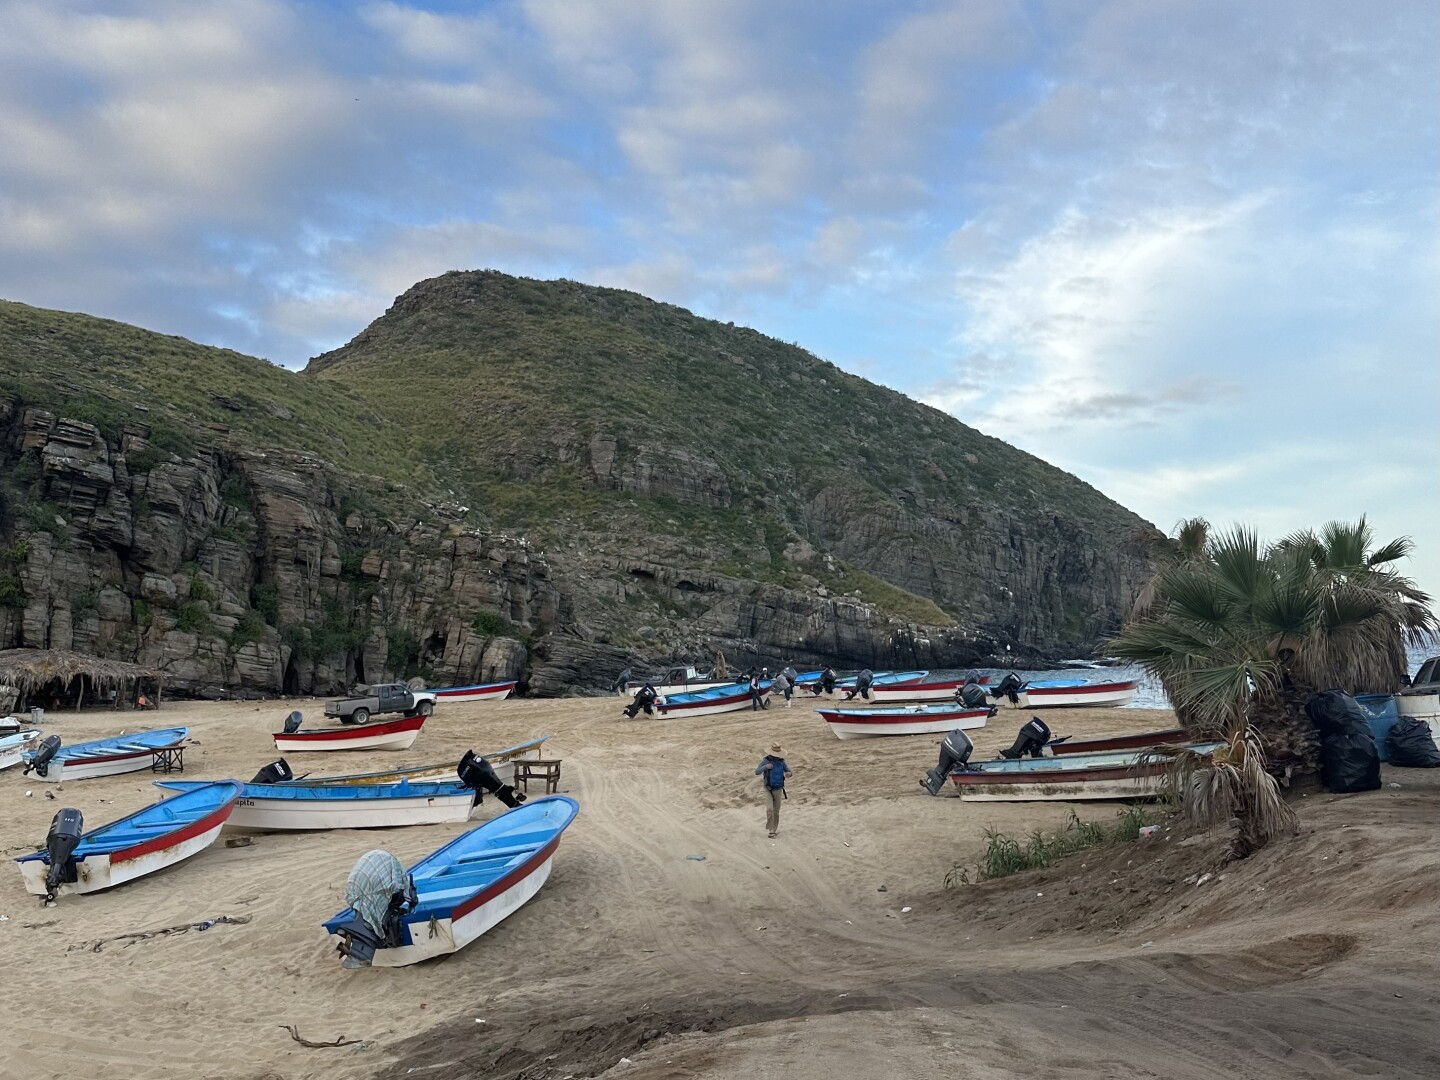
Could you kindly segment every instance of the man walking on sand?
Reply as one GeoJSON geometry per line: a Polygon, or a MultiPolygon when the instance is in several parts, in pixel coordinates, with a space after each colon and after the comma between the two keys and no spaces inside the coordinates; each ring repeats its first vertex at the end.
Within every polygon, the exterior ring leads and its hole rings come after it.
{"type": "Polygon", "coordinates": [[[773,838],[777,836],[781,803],[785,797],[785,780],[793,773],[784,759],[782,746],[777,743],[770,746],[770,753],[765,756],[755,771],[756,776],[761,774],[767,798],[767,816],[766,825],[768,837],[773,838]]]}

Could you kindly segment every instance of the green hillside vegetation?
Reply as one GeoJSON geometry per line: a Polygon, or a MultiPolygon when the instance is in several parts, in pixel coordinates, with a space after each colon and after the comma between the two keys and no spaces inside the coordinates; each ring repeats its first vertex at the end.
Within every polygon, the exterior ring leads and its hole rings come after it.
{"type": "MultiPolygon", "coordinates": [[[[952,537],[975,530],[991,505],[1040,528],[1072,521],[1087,538],[1115,538],[1144,523],[1077,478],[889,389],[866,382],[799,348],[630,293],[564,281],[541,282],[486,271],[452,273],[417,284],[353,341],[294,373],[262,360],[101,319],[0,301],[0,387],[22,402],[96,424],[113,445],[126,422],[148,427],[152,449],[132,455],[131,471],[144,472],[168,454],[186,455],[206,446],[310,451],[349,475],[377,477],[393,489],[385,499],[387,514],[419,513],[419,498],[464,503],[471,526],[519,533],[582,558],[595,549],[663,552],[668,563],[781,585],[858,596],[902,620],[950,626],[964,606],[967,583],[949,572],[948,585],[930,588],[925,570],[897,574],[887,559],[926,548],[939,529],[952,537]],[[596,458],[614,452],[608,477],[596,474],[596,458]],[[818,554],[792,559],[791,548],[808,541],[818,554]]],[[[1078,629],[1092,615],[1083,598],[1065,595],[1066,620],[1078,629]]],[[[988,544],[1016,542],[992,522],[988,544]]],[[[619,570],[613,580],[634,589],[634,580],[619,570]]],[[[632,631],[652,617],[636,611],[632,631]]],[[[649,608],[674,607],[657,596],[649,608]]]]}
{"type": "Polygon", "coordinates": [[[431,479],[404,436],[391,420],[337,382],[311,379],[256,358],[108,320],[0,301],[0,386],[25,403],[96,425],[112,443],[126,421],[147,425],[155,448],[185,456],[228,430],[239,444],[310,451],[349,471],[424,485],[431,479]]]}

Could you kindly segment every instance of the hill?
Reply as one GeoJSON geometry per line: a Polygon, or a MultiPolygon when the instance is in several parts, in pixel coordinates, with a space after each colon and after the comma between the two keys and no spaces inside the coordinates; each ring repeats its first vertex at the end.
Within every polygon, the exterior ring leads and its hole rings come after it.
{"type": "Polygon", "coordinates": [[[1076,478],[899,394],[849,375],[799,348],[622,291],[485,272],[452,273],[416,285],[353,341],[295,373],[254,358],[90,317],[0,302],[0,645],[77,647],[157,664],[181,687],[322,690],[391,673],[457,681],[524,672],[540,693],[600,681],[628,660],[699,659],[723,649],[736,659],[944,665],[973,663],[1008,646],[1020,656],[1083,652],[1114,624],[1144,571],[1148,525],[1076,478]]]}

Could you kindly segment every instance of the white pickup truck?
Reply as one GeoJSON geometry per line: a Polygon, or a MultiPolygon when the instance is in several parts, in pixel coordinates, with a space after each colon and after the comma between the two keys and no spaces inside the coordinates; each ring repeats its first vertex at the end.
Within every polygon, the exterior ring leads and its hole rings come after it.
{"type": "Polygon", "coordinates": [[[417,715],[429,716],[433,713],[437,695],[433,691],[411,690],[403,683],[372,685],[366,695],[326,702],[324,716],[340,719],[343,724],[363,724],[374,714],[401,712],[408,716],[417,715]]]}
{"type": "Polygon", "coordinates": [[[626,684],[626,693],[631,697],[646,685],[652,685],[660,696],[703,690],[734,683],[738,678],[717,678],[711,673],[700,673],[694,666],[672,667],[661,676],[651,679],[630,680],[626,684]]]}

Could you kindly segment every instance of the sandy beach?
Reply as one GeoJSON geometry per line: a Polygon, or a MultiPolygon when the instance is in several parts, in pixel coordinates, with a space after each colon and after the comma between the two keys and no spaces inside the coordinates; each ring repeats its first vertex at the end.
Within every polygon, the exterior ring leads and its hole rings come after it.
{"type": "MultiPolygon", "coordinates": [[[[0,1076],[22,1080],[81,1075],[135,1078],[548,1077],[1027,1077],[1432,1077],[1440,1074],[1440,996],[1435,978],[1440,931],[1440,777],[1388,768],[1380,793],[1302,799],[1302,836],[1193,884],[1220,851],[1216,839],[1119,845],[1060,867],[978,887],[943,889],[946,871],[977,856],[987,827],[1013,834],[1064,826],[1071,804],[971,804],[923,795],[916,780],[936,760],[936,736],[839,742],[808,705],[684,721],[622,720],[617,698],[442,705],[411,751],[291,755],[296,772],[339,773],[453,759],[548,734],[547,756],[564,758],[562,790],[580,800],[581,816],[562,841],[552,878],[535,900],[460,955],[406,969],[343,971],[319,923],[341,908],[345,875],[362,852],[382,846],[409,863],[458,834],[463,825],[253,836],[127,886],[42,909],[13,868],[0,876],[0,1002],[13,1036],[0,1076]],[[766,838],[756,763],[779,740],[795,771],[777,840],[766,838]],[[105,938],[224,917],[249,921],[129,943],[105,938]],[[311,1050],[294,1041],[285,1024],[309,1041],[360,1040],[357,1044],[311,1050]]],[[[172,704],[157,714],[53,713],[45,729],[71,742],[147,727],[190,725],[186,777],[247,779],[275,755],[268,736],[294,706],[319,720],[320,701],[172,704]]],[[[149,772],[51,786],[15,770],[0,774],[0,834],[7,857],[33,851],[58,806],[78,806],[92,828],[155,800],[149,772]]],[[[1169,726],[1165,711],[1076,709],[1046,715],[1055,731],[1080,736],[1169,726]]],[[[1026,714],[1006,710],[973,735],[981,759],[1008,745],[1026,714]]],[[[1111,819],[1114,806],[1076,806],[1082,818],[1111,819]]],[[[488,799],[479,817],[504,809],[488,799]]]]}

